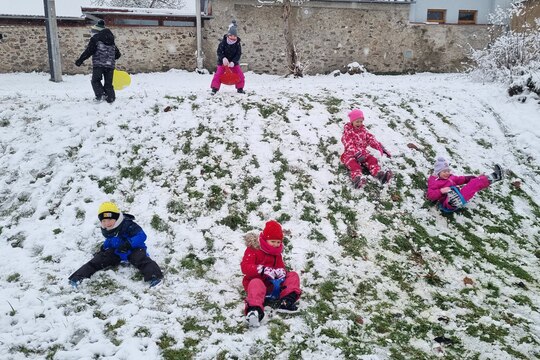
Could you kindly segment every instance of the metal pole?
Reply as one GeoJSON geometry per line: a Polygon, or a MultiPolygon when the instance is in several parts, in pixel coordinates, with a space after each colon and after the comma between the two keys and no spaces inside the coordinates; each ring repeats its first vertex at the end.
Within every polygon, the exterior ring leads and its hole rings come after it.
{"type": "Polygon", "coordinates": [[[62,82],[62,70],[57,25],[55,7],[55,0],[44,0],[44,6],[46,21],[46,27],[48,50],[49,63],[51,76],[51,81],[58,82],[62,82]]]}
{"type": "Polygon", "coordinates": [[[197,70],[201,71],[203,68],[203,64],[202,41],[202,32],[201,5],[201,0],[195,0],[196,4],[196,27],[197,49],[197,70]]]}

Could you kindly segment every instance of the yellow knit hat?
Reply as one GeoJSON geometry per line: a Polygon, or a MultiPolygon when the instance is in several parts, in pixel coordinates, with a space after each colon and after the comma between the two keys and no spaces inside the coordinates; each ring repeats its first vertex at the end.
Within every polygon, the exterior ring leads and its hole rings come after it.
{"type": "Polygon", "coordinates": [[[106,218],[113,219],[117,220],[118,219],[120,215],[120,211],[116,204],[112,202],[105,202],[100,205],[100,206],[98,210],[98,217],[100,221],[106,218]]]}

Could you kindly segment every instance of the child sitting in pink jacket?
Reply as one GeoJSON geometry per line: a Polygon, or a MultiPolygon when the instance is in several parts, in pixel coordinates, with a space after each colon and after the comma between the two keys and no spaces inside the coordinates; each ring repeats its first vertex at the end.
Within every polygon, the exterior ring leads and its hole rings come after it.
{"type": "Polygon", "coordinates": [[[495,164],[494,172],[488,175],[472,176],[457,176],[452,174],[448,163],[443,157],[439,157],[434,166],[434,174],[428,178],[428,183],[427,198],[432,201],[437,201],[440,205],[442,211],[451,212],[463,207],[479,191],[488,187],[493,183],[502,180],[503,174],[501,167],[495,164]]]}
{"type": "Polygon", "coordinates": [[[279,293],[279,307],[278,311],[293,312],[297,310],[296,303],[301,295],[299,275],[293,271],[287,271],[282,257],[283,243],[283,233],[281,225],[276,221],[272,220],[267,222],[264,229],[258,236],[252,233],[246,235],[245,240],[247,246],[241,264],[241,269],[244,276],[243,285],[247,295],[245,312],[247,324],[251,327],[258,327],[264,316],[264,308],[266,296],[274,291],[272,280],[277,279],[283,279],[279,293]]]}
{"type": "Polygon", "coordinates": [[[365,169],[383,184],[388,183],[393,175],[391,171],[381,171],[377,159],[368,152],[368,146],[373,148],[379,151],[381,155],[385,155],[390,158],[391,155],[375,137],[363,126],[364,116],[362,111],[358,109],[354,109],[348,114],[349,122],[345,125],[343,134],[341,140],[345,148],[344,152],[341,156],[341,162],[349,169],[352,182],[356,188],[360,188],[367,182],[363,175],[363,169],[365,169]]]}

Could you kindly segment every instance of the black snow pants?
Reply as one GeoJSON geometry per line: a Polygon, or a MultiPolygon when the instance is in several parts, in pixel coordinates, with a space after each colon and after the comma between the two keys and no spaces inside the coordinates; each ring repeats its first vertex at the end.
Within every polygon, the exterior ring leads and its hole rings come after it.
{"type": "Polygon", "coordinates": [[[115,98],[115,92],[112,84],[113,80],[114,70],[113,68],[97,67],[93,67],[93,70],[91,82],[93,90],[97,100],[101,99],[103,95],[107,95],[106,101],[110,103],[114,102],[115,98]],[[104,84],[102,84],[102,77],[104,80],[104,84]]]}
{"type": "MultiPolygon", "coordinates": [[[[80,280],[86,278],[90,278],[96,271],[120,264],[121,258],[114,253],[114,249],[108,249],[99,252],[88,262],[72,274],[69,278],[71,280],[80,280]]],[[[163,278],[163,277],[160,267],[146,254],[146,250],[141,248],[136,248],[128,257],[128,261],[138,269],[144,276],[144,281],[148,281],[154,278],[163,278]]]]}

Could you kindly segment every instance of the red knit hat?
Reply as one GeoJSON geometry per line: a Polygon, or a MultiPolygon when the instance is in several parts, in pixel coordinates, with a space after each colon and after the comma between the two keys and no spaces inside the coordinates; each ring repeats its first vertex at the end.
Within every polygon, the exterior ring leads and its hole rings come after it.
{"type": "Polygon", "coordinates": [[[262,233],[261,232],[261,237],[265,240],[283,240],[284,237],[281,225],[276,221],[274,220],[269,220],[265,225],[265,227],[262,233]]]}

